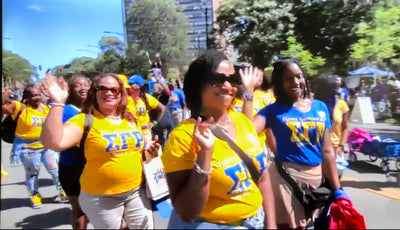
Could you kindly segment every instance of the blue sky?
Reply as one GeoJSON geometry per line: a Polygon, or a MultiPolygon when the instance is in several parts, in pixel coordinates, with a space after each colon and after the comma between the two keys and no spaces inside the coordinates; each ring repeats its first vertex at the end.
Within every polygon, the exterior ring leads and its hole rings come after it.
{"type": "Polygon", "coordinates": [[[111,33],[104,33],[104,31],[109,31],[123,34],[122,0],[2,0],[2,48],[16,54],[29,61],[32,65],[37,66],[41,65],[42,69],[52,68],[56,66],[70,63],[74,58],[81,57],[96,57],[99,52],[98,48],[91,46],[97,46],[100,39],[104,36],[114,36],[123,40],[123,36],[111,33]]]}

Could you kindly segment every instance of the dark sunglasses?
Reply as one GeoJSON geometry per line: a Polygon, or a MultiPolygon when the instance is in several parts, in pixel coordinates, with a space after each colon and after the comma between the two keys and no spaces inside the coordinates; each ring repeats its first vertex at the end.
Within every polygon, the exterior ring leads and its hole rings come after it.
{"type": "Polygon", "coordinates": [[[115,96],[119,95],[121,92],[119,88],[115,87],[109,88],[104,86],[100,86],[96,88],[96,91],[100,91],[102,93],[106,93],[107,91],[111,91],[111,93],[115,96]]]}
{"type": "Polygon", "coordinates": [[[234,87],[241,85],[241,78],[239,73],[235,72],[234,74],[227,76],[225,74],[221,73],[212,73],[208,79],[207,83],[213,86],[217,87],[218,86],[222,86],[227,80],[232,86],[236,86],[234,87]]]}

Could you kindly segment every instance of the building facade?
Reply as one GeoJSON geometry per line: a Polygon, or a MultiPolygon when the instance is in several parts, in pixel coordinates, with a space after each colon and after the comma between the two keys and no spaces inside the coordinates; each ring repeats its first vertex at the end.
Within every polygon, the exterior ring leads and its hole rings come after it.
{"type": "MultiPolygon", "coordinates": [[[[205,49],[213,47],[212,35],[214,27],[215,19],[215,11],[224,0],[176,0],[176,3],[180,5],[184,13],[189,20],[189,25],[187,25],[188,30],[188,34],[190,41],[190,50],[194,52],[200,52],[205,49]]],[[[125,33],[125,38],[128,45],[133,43],[135,39],[133,33],[134,25],[124,25],[125,33]]],[[[122,0],[124,23],[129,13],[129,11],[132,7],[132,3],[136,0],[122,0]]]]}

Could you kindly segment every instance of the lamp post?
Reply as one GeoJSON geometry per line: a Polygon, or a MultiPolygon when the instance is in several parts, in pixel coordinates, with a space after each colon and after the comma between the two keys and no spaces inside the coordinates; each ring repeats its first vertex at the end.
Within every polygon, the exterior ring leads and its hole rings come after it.
{"type": "Polygon", "coordinates": [[[206,48],[209,49],[210,47],[209,37],[208,30],[209,32],[208,27],[208,0],[202,0],[203,5],[204,9],[205,22],[205,26],[206,42],[206,48]]]}

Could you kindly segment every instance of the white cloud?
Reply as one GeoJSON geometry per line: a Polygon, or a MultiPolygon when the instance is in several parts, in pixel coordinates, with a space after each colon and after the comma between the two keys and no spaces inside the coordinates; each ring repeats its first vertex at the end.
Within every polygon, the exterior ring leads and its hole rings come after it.
{"type": "Polygon", "coordinates": [[[28,5],[27,8],[37,11],[43,11],[43,6],[39,5],[28,5]]]}

